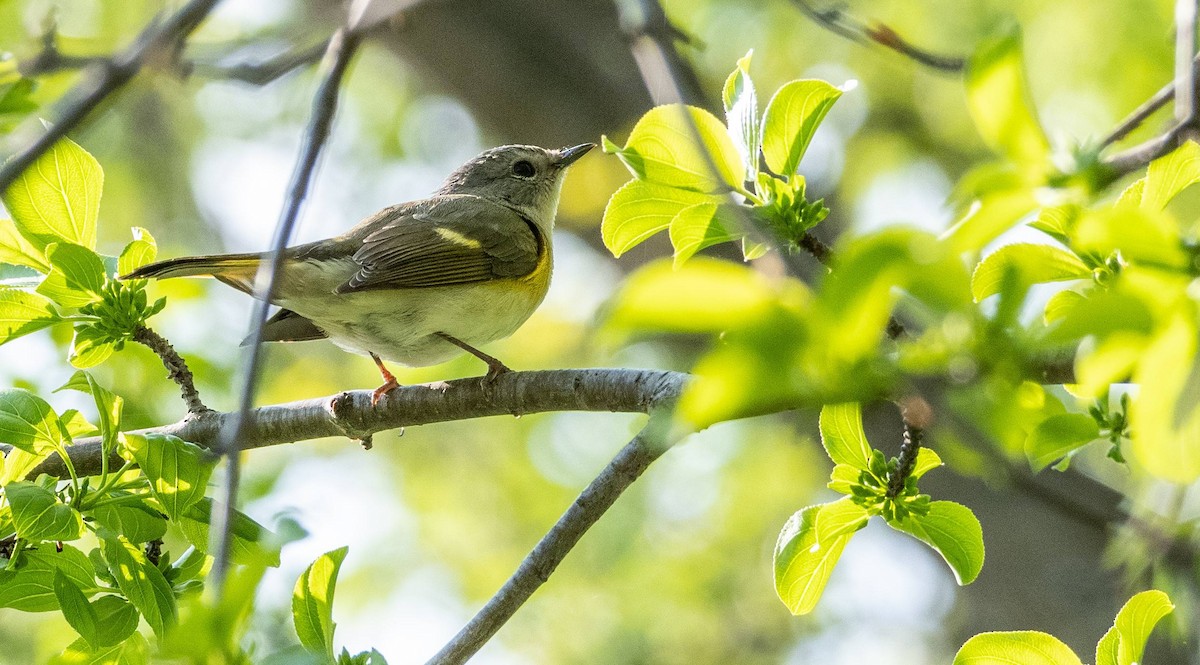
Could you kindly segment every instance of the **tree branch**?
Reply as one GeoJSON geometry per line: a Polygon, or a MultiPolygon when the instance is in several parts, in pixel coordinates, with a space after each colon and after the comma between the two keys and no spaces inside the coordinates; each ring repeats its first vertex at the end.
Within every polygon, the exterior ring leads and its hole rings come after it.
{"type": "Polygon", "coordinates": [[[631,440],[581,493],[574,502],[524,559],[517,569],[501,588],[455,636],[426,665],[454,665],[466,662],[497,632],[550,576],[591,526],[595,524],[629,486],[657,459],[671,447],[662,435],[666,425],[653,413],[650,422],[631,440]]]}
{"type": "Polygon", "coordinates": [[[61,138],[74,128],[105,99],[128,83],[140,70],[148,58],[164,50],[174,49],[203,22],[219,0],[192,0],[180,10],[161,21],[154,22],[144,29],[132,45],[110,60],[89,69],[82,80],[56,104],[53,123],[33,144],[9,159],[0,168],[0,192],[5,191],[27,167],[61,138]]]}
{"type": "MultiPolygon", "coordinates": [[[[257,408],[247,415],[239,447],[240,451],[325,437],[343,436],[355,439],[397,428],[493,416],[568,411],[646,413],[677,398],[689,378],[687,374],[655,370],[603,369],[507,372],[488,385],[476,377],[436,384],[405,386],[391,391],[373,408],[369,389],[257,408]]],[[[233,413],[212,411],[190,415],[177,423],[135,431],[173,435],[206,448],[216,449],[223,426],[233,417],[233,413]]],[[[67,449],[75,469],[82,476],[100,473],[102,448],[99,437],[82,438],[67,449]]],[[[46,460],[29,474],[30,479],[44,473],[59,478],[69,477],[63,461],[56,456],[46,460]]],[[[121,465],[125,460],[115,457],[111,461],[121,465]]]]}
{"type": "Polygon", "coordinates": [[[160,358],[168,372],[168,377],[174,382],[180,386],[182,398],[187,406],[188,413],[196,414],[211,411],[202,401],[194,384],[194,378],[186,362],[166,339],[148,327],[143,325],[137,327],[131,339],[148,347],[160,358]]]}
{"type": "Polygon", "coordinates": [[[921,65],[946,73],[957,73],[965,68],[965,58],[937,53],[917,46],[906,40],[893,29],[882,23],[867,23],[850,16],[839,5],[822,10],[805,0],[792,0],[798,9],[817,24],[836,34],[855,42],[877,44],[905,56],[921,65]]]}

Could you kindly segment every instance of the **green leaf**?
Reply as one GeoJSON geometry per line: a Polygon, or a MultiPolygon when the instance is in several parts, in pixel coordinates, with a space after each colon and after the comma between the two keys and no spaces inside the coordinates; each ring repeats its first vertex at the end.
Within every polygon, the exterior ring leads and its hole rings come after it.
{"type": "Polygon", "coordinates": [[[1079,279],[1091,279],[1092,271],[1075,254],[1054,246],[1022,243],[1005,246],[990,254],[979,263],[972,276],[971,284],[974,300],[978,302],[991,295],[999,293],[1007,274],[1011,271],[1018,275],[1024,285],[1079,279]]]}
{"type": "Polygon", "coordinates": [[[1015,631],[981,633],[969,639],[956,654],[952,665],[1083,665],[1077,655],[1065,644],[1051,635],[1036,631],[1015,631]]]}
{"type": "Polygon", "coordinates": [[[65,451],[64,429],[57,415],[46,401],[25,389],[0,389],[0,440],[10,444],[16,448],[35,455],[50,451],[65,451]]]}
{"type": "Polygon", "coordinates": [[[1195,388],[1200,369],[1197,365],[1197,328],[1193,313],[1176,312],[1172,318],[1154,338],[1141,355],[1133,379],[1141,388],[1138,398],[1132,402],[1130,417],[1133,434],[1133,455],[1153,476],[1179,483],[1190,483],[1200,477],[1200,427],[1200,392],[1195,388]]]}
{"type": "Polygon", "coordinates": [[[953,250],[958,253],[969,252],[977,252],[1004,232],[1015,225],[1021,218],[1036,208],[1037,200],[1027,188],[995,192],[975,202],[964,217],[940,236],[949,241],[953,250]]]}
{"type": "Polygon", "coordinates": [[[79,369],[86,369],[99,365],[115,351],[115,343],[110,336],[98,327],[93,325],[83,324],[76,326],[69,358],[70,364],[79,369]]]}
{"type": "Polygon", "coordinates": [[[1029,171],[1040,174],[1045,172],[1049,151],[1049,144],[1034,112],[1027,86],[1022,57],[1022,40],[1020,30],[1013,26],[997,38],[984,43],[969,60],[966,72],[966,82],[968,108],[980,134],[986,144],[1029,171]]]}
{"type": "Polygon", "coordinates": [[[74,642],[60,654],[50,661],[51,665],[148,665],[150,661],[149,645],[140,633],[133,633],[125,640],[117,644],[93,650],[81,639],[74,642]]]}
{"type": "Polygon", "coordinates": [[[61,503],[53,492],[33,483],[18,481],[4,486],[4,494],[12,509],[12,515],[18,537],[31,541],[69,541],[81,537],[83,527],[81,514],[70,506],[61,503]]]}
{"type": "Polygon", "coordinates": [[[663,185],[708,193],[728,191],[742,187],[745,179],[745,167],[725,126],[715,117],[703,109],[675,104],[656,107],[643,115],[632,131],[623,149],[607,140],[603,141],[604,151],[616,154],[636,178],[663,185]]]}
{"type": "Polygon", "coordinates": [[[615,329],[662,332],[714,333],[761,319],[770,312],[779,294],[763,276],[744,266],[698,256],[676,271],[669,262],[659,261],[648,264],[631,275],[609,305],[606,326],[615,329]]]}
{"type": "Polygon", "coordinates": [[[943,465],[944,464],[939,455],[931,449],[923,447],[918,451],[917,459],[909,476],[915,479],[919,479],[928,472],[943,465]]]}
{"type": "Polygon", "coordinates": [[[121,591],[142,615],[155,633],[161,637],[167,629],[177,623],[177,609],[174,595],[170,585],[156,566],[148,562],[140,549],[122,536],[106,529],[98,531],[101,542],[101,549],[110,571],[121,591]]]}
{"type": "Polygon", "coordinates": [[[75,409],[66,409],[60,416],[60,421],[62,422],[68,436],[72,440],[78,438],[97,435],[100,433],[99,429],[86,420],[86,418],[75,409]]]}
{"type": "Polygon", "coordinates": [[[755,180],[758,172],[760,143],[757,96],[749,71],[753,50],[738,60],[736,69],[729,75],[722,89],[722,99],[729,131],[735,140],[735,146],[742,158],[747,176],[746,180],[755,180]]]}
{"type": "Polygon", "coordinates": [[[102,386],[89,374],[83,371],[77,371],[66,384],[55,390],[57,392],[66,389],[76,390],[92,396],[97,409],[104,454],[109,454],[116,449],[118,435],[123,408],[123,399],[102,386]]]}
{"type": "Polygon", "coordinates": [[[37,294],[12,289],[0,288],[0,344],[47,327],[61,321],[61,317],[55,309],[51,301],[37,294]]]}
{"type": "Polygon", "coordinates": [[[1200,145],[1189,139],[1170,153],[1153,161],[1149,165],[1141,198],[1139,203],[1142,208],[1154,211],[1162,211],[1172,199],[1186,188],[1200,181],[1200,145]]]}
{"type": "Polygon", "coordinates": [[[346,546],[323,554],[311,564],[298,579],[293,594],[292,609],[295,625],[301,644],[311,651],[333,657],[333,637],[335,625],[332,619],[332,610],[337,575],[341,564],[349,550],[346,546]]]}
{"type": "Polygon", "coordinates": [[[872,450],[866,438],[862,425],[860,404],[856,402],[826,405],[820,411],[819,426],[822,443],[828,455],[835,464],[844,464],[859,470],[868,470],[872,450]]]}
{"type": "Polygon", "coordinates": [[[1066,244],[1073,232],[1074,225],[1081,212],[1081,207],[1075,203],[1042,208],[1038,213],[1037,218],[1028,226],[1037,229],[1066,244]]]}
{"type": "MultiPolygon", "coordinates": [[[[233,536],[229,554],[231,561],[240,565],[277,567],[280,563],[277,539],[274,534],[240,511],[235,511],[231,530],[233,536]]],[[[178,520],[178,525],[183,534],[194,546],[206,552],[210,542],[209,535],[212,508],[215,502],[206,497],[188,509],[183,517],[178,520]]]]}
{"type": "Polygon", "coordinates": [[[125,246],[118,259],[118,275],[125,275],[153,261],[157,254],[157,246],[153,237],[146,229],[139,227],[133,227],[132,231],[134,240],[125,246]]]}
{"type": "Polygon", "coordinates": [[[976,579],[984,563],[984,545],[980,523],[971,510],[963,505],[948,501],[935,501],[930,504],[928,513],[924,515],[911,514],[901,523],[889,523],[893,528],[912,535],[930,546],[941,555],[951,568],[959,585],[969,584],[976,579]]]}
{"type": "Polygon", "coordinates": [[[1096,665],[1134,665],[1140,662],[1149,635],[1157,623],[1175,608],[1166,593],[1156,590],[1149,590],[1135,595],[1126,603],[1118,613],[1113,626],[1097,644],[1096,665]]]}
{"type": "Polygon", "coordinates": [[[51,448],[47,448],[38,453],[30,453],[18,448],[12,448],[3,458],[3,470],[0,474],[0,485],[6,485],[14,481],[23,479],[54,452],[51,448]]]}
{"type": "Polygon", "coordinates": [[[49,272],[51,268],[43,253],[20,234],[14,222],[8,219],[0,219],[0,262],[30,267],[44,274],[49,272]]]}
{"type": "Polygon", "coordinates": [[[682,209],[671,221],[669,231],[670,239],[675,250],[674,265],[677,269],[700,250],[713,245],[739,239],[742,234],[728,231],[729,227],[736,228],[737,220],[731,206],[708,203],[703,203],[682,209]]]}
{"type": "Polygon", "coordinates": [[[776,174],[790,178],[795,174],[816,130],[832,106],[844,91],[822,80],[797,80],[784,85],[773,96],[765,111],[762,126],[762,151],[768,167],[776,174]]]}
{"type": "Polygon", "coordinates": [[[124,536],[132,543],[143,543],[163,537],[167,529],[167,522],[163,516],[145,504],[119,505],[110,504],[97,507],[91,513],[98,523],[124,536]]]}
{"type": "Polygon", "coordinates": [[[31,164],[0,196],[19,230],[36,248],[41,249],[52,243],[65,241],[89,248],[95,247],[98,210],[103,186],[103,172],[97,160],[71,140],[63,138],[31,164]]]}
{"type": "Polygon", "coordinates": [[[64,242],[49,244],[47,251],[52,270],[37,288],[37,292],[50,298],[63,307],[80,307],[102,299],[101,293],[106,278],[103,262],[96,252],[79,245],[64,242]]]}
{"type": "Polygon", "coordinates": [[[204,498],[214,461],[211,455],[199,447],[173,436],[153,433],[141,434],[124,432],[121,436],[123,457],[136,462],[150,481],[151,489],[168,516],[176,520],[182,517],[189,508],[204,498]]]}
{"type": "Polygon", "coordinates": [[[1099,437],[1099,426],[1090,415],[1075,413],[1065,413],[1052,416],[1041,422],[1030,433],[1024,444],[1024,449],[1034,473],[1040,471],[1069,453],[1083,446],[1099,437]]]}
{"type": "Polygon", "coordinates": [[[1045,323],[1049,325],[1065,318],[1073,309],[1077,305],[1085,300],[1085,296],[1077,291],[1067,289],[1054,294],[1047,302],[1043,316],[1045,323]]]}
{"type": "Polygon", "coordinates": [[[60,609],[54,590],[55,573],[60,572],[82,589],[90,589],[96,586],[93,568],[87,556],[69,544],[62,544],[60,552],[55,545],[45,544],[34,549],[22,551],[18,566],[0,570],[0,606],[28,612],[50,611],[60,609]]]}
{"type": "Polygon", "coordinates": [[[850,526],[858,523],[844,507],[848,500],[844,499],[834,503],[807,507],[794,514],[782,529],[774,552],[774,567],[776,591],[782,601],[794,615],[807,614],[815,608],[842,551],[858,527],[850,526]],[[820,516],[828,507],[836,505],[840,507],[830,510],[831,518],[822,523],[820,516]]]}
{"type": "Polygon", "coordinates": [[[719,197],[639,180],[632,180],[616,191],[610,199],[605,209],[601,226],[601,234],[605,246],[617,257],[659,232],[668,229],[673,218],[683,209],[700,203],[720,201],[719,197]]]}
{"type": "Polygon", "coordinates": [[[136,630],[139,620],[139,615],[136,609],[127,601],[117,596],[111,595],[106,595],[98,598],[91,603],[97,617],[99,629],[97,633],[97,641],[101,647],[114,646],[128,639],[136,630]]]}
{"type": "Polygon", "coordinates": [[[1081,254],[1092,253],[1102,257],[1119,250],[1123,259],[1136,263],[1175,270],[1185,270],[1189,264],[1189,257],[1182,247],[1177,223],[1165,213],[1138,208],[1119,207],[1084,212],[1077,223],[1071,246],[1081,254]]]}
{"type": "Polygon", "coordinates": [[[99,647],[99,633],[100,627],[97,613],[78,586],[60,571],[55,571],[54,588],[56,598],[63,615],[68,622],[92,648],[99,647]]]}

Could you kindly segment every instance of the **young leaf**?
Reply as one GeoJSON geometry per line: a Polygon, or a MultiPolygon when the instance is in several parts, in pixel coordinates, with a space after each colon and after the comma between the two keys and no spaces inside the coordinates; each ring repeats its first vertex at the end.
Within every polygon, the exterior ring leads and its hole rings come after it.
{"type": "Polygon", "coordinates": [[[66,384],[55,390],[57,392],[66,389],[78,390],[92,396],[97,408],[103,447],[105,455],[116,449],[117,439],[123,407],[123,399],[100,385],[89,373],[81,371],[77,371],[66,384]]]}
{"type": "Polygon", "coordinates": [[[61,321],[61,317],[55,309],[51,301],[37,294],[13,289],[0,288],[0,344],[47,327],[61,321]]]}
{"type": "Polygon", "coordinates": [[[829,457],[837,464],[848,465],[859,470],[868,470],[871,450],[863,429],[860,404],[856,402],[826,405],[822,408],[819,418],[819,427],[822,443],[829,457]]]}
{"type": "Polygon", "coordinates": [[[819,541],[819,514],[833,503],[806,507],[793,515],[782,529],[774,552],[774,567],[776,591],[782,601],[795,616],[810,613],[817,604],[841,553],[855,531],[847,529],[843,520],[835,520],[835,524],[824,527],[827,534],[837,533],[826,538],[824,542],[819,541]]]}
{"type": "Polygon", "coordinates": [[[90,589],[96,586],[93,568],[87,556],[69,544],[61,544],[61,552],[56,545],[44,544],[36,548],[23,551],[18,566],[0,570],[0,606],[28,612],[50,611],[59,609],[54,589],[55,573],[60,572],[82,589],[90,589]]]}
{"type": "Polygon", "coordinates": [[[673,264],[677,269],[700,250],[713,245],[739,239],[741,234],[726,230],[730,227],[736,228],[735,213],[730,211],[728,206],[711,203],[702,203],[682,209],[670,222],[669,233],[675,252],[673,264]]]}
{"type": "Polygon", "coordinates": [[[742,157],[749,180],[755,180],[758,172],[760,143],[757,99],[755,89],[749,74],[749,70],[753,51],[749,51],[743,58],[738,60],[736,69],[729,75],[722,89],[722,97],[728,129],[735,140],[735,146],[742,157]]]}
{"type": "Polygon", "coordinates": [[[1200,181],[1200,145],[1189,139],[1172,152],[1151,162],[1148,168],[1139,204],[1142,208],[1157,211],[1163,210],[1172,199],[1186,188],[1200,181]]]}
{"type": "Polygon", "coordinates": [[[95,247],[97,215],[103,184],[103,171],[95,158],[71,140],[63,138],[33,162],[2,194],[3,202],[23,236],[39,249],[43,249],[50,243],[66,241],[90,248],[95,247]]]}
{"type": "Polygon", "coordinates": [[[971,285],[973,298],[977,302],[1000,291],[1007,274],[1013,270],[1024,284],[1030,284],[1092,278],[1092,271],[1074,253],[1049,245],[1020,243],[1005,246],[990,254],[979,263],[972,276],[971,285]]]}
{"type": "Polygon", "coordinates": [[[293,593],[292,608],[295,625],[301,644],[311,652],[323,654],[333,659],[333,637],[335,625],[331,618],[337,574],[348,550],[345,546],[322,555],[311,564],[298,579],[293,593]]]}
{"type": "Polygon", "coordinates": [[[81,535],[83,526],[81,514],[70,506],[60,503],[53,492],[33,483],[18,481],[4,486],[4,495],[11,507],[13,520],[17,535],[29,541],[68,541],[78,539],[81,535]]]}
{"type": "Polygon", "coordinates": [[[15,265],[27,266],[44,274],[49,272],[51,268],[43,253],[25,238],[21,235],[13,221],[8,219],[0,219],[0,262],[15,265]]]}
{"type": "Polygon", "coordinates": [[[953,665],[1065,665],[1083,665],[1078,656],[1065,644],[1051,635],[1036,631],[1016,631],[981,633],[969,639],[956,654],[953,665]]]}
{"type": "Polygon", "coordinates": [[[30,453],[18,448],[12,448],[3,458],[2,470],[0,470],[0,485],[6,485],[12,482],[25,479],[29,473],[55,452],[52,448],[46,448],[37,453],[30,453]]]}
{"type": "Polygon", "coordinates": [[[201,500],[204,496],[213,465],[211,455],[197,446],[170,435],[123,433],[121,437],[122,443],[122,456],[137,463],[150,481],[153,493],[170,517],[177,520],[183,516],[188,508],[201,500]]]}
{"type": "Polygon", "coordinates": [[[68,622],[92,648],[100,647],[99,638],[100,627],[97,613],[78,586],[60,571],[55,571],[54,588],[56,598],[63,615],[68,622]]]}
{"type": "Polygon", "coordinates": [[[919,479],[929,471],[943,465],[941,458],[936,452],[929,448],[922,447],[918,452],[917,458],[910,476],[915,479],[919,479]]]}
{"type": "Polygon", "coordinates": [[[10,444],[16,448],[32,454],[40,454],[48,450],[65,450],[63,427],[57,415],[47,402],[31,392],[21,389],[0,389],[0,440],[10,444]]]}
{"type": "Polygon", "coordinates": [[[1025,453],[1034,472],[1040,471],[1064,456],[1098,438],[1100,433],[1098,423],[1087,414],[1073,413],[1065,413],[1052,416],[1038,424],[1030,433],[1024,444],[1025,453]]]}
{"type": "Polygon", "coordinates": [[[1135,595],[1126,603],[1118,613],[1113,626],[1097,644],[1096,665],[1135,665],[1141,661],[1146,642],[1151,631],[1162,618],[1173,611],[1174,606],[1165,592],[1154,590],[1149,590],[1135,595]]]}
{"type": "Polygon", "coordinates": [[[1064,244],[1068,243],[1076,221],[1081,212],[1081,207],[1077,204],[1066,204],[1062,205],[1043,208],[1039,211],[1037,217],[1029,226],[1042,231],[1064,244]]]}
{"type": "Polygon", "coordinates": [[[81,307],[101,299],[101,293],[106,277],[103,263],[98,254],[90,249],[72,243],[62,242],[50,245],[47,251],[52,270],[37,288],[37,292],[50,298],[63,307],[81,307]]]}
{"type": "MultiPolygon", "coordinates": [[[[240,511],[235,511],[231,530],[233,538],[230,550],[230,560],[235,563],[248,566],[266,566],[277,567],[280,563],[277,539],[274,534],[240,511]]],[[[202,550],[207,550],[210,541],[209,531],[214,501],[206,497],[188,509],[177,523],[184,535],[193,545],[202,550]]]]}
{"type": "Polygon", "coordinates": [[[761,133],[762,149],[767,165],[775,174],[789,178],[794,175],[818,127],[832,106],[842,94],[844,90],[820,80],[797,80],[786,84],[777,91],[768,104],[764,116],[761,133]]]}
{"type": "Polygon", "coordinates": [[[1178,224],[1168,214],[1143,208],[1118,207],[1085,212],[1078,220],[1072,240],[1072,247],[1081,254],[1091,253],[1103,257],[1119,250],[1123,259],[1131,262],[1177,270],[1186,270],[1190,264],[1191,259],[1180,243],[1178,224]]]}
{"type": "Polygon", "coordinates": [[[140,633],[132,633],[123,641],[117,644],[92,650],[82,638],[72,643],[60,654],[50,661],[50,665],[145,665],[150,662],[149,645],[140,633]]]}
{"type": "Polygon", "coordinates": [[[956,253],[977,252],[1005,231],[1012,227],[1024,216],[1036,208],[1037,200],[1028,189],[1021,188],[995,192],[979,200],[972,206],[964,217],[940,236],[949,242],[956,253]]]}
{"type": "Polygon", "coordinates": [[[724,124],[703,109],[675,104],[657,107],[644,114],[632,131],[623,149],[604,139],[604,151],[616,154],[639,180],[706,193],[723,192],[743,186],[745,178],[745,166],[724,124]]]}
{"type": "Polygon", "coordinates": [[[99,647],[107,647],[116,645],[126,640],[135,632],[139,621],[139,615],[136,609],[127,601],[117,596],[111,595],[105,595],[95,600],[91,605],[96,614],[98,622],[97,640],[99,647]]]}
{"type": "Polygon", "coordinates": [[[912,535],[930,546],[941,555],[951,568],[959,585],[969,584],[977,578],[984,561],[984,545],[980,523],[971,510],[965,506],[949,501],[935,501],[930,504],[928,513],[924,515],[912,513],[901,523],[889,523],[893,528],[912,535]]]}
{"type": "Polygon", "coordinates": [[[1049,144],[1035,115],[1028,91],[1022,58],[1022,38],[1015,26],[1000,37],[982,45],[969,61],[966,74],[968,108],[979,132],[985,143],[1029,171],[1040,174],[1044,171],[1049,153],[1049,144]]]}
{"type": "Polygon", "coordinates": [[[133,227],[132,232],[135,239],[125,246],[118,258],[118,265],[117,274],[125,275],[153,261],[157,254],[157,246],[153,237],[146,229],[139,227],[133,227]]]}
{"type": "Polygon", "coordinates": [[[84,324],[76,326],[69,358],[70,364],[79,369],[86,369],[98,365],[108,358],[115,350],[115,343],[104,330],[92,325],[84,324]]]}
{"type": "Polygon", "coordinates": [[[640,180],[631,180],[613,194],[604,211],[601,227],[602,241],[616,258],[655,234],[668,228],[673,218],[684,208],[701,203],[720,201],[718,197],[640,180]]]}
{"type": "Polygon", "coordinates": [[[1133,455],[1153,476],[1179,483],[1189,483],[1200,477],[1200,448],[1195,444],[1200,438],[1200,393],[1195,388],[1197,356],[1197,327],[1193,315],[1177,311],[1154,338],[1142,354],[1133,376],[1133,381],[1141,386],[1139,397],[1132,403],[1130,418],[1133,434],[1133,455]]]}
{"type": "Polygon", "coordinates": [[[110,572],[122,592],[142,615],[156,634],[161,637],[167,629],[177,622],[176,602],[170,585],[157,567],[147,561],[142,551],[123,537],[107,529],[102,529],[99,533],[103,555],[109,566],[110,572]]]}

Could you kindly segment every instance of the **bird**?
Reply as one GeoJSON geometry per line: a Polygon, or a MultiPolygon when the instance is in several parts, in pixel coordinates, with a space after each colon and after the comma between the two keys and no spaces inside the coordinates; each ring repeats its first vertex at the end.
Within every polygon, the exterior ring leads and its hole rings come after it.
{"type": "MultiPolygon", "coordinates": [[[[263,341],[286,342],[328,339],[343,349],[372,357],[384,381],[372,394],[373,406],[400,384],[384,361],[416,367],[438,364],[467,351],[487,364],[486,382],[510,370],[499,360],[476,347],[510,336],[531,316],[547,294],[552,270],[552,231],[566,169],[596,145],[586,143],[557,150],[530,145],[506,145],[486,150],[453,171],[430,197],[386,207],[339,236],[285,248],[271,301],[280,307],[267,321],[262,331],[263,341]]],[[[259,266],[270,257],[268,252],[178,257],[148,264],[123,275],[120,279],[162,279],[180,277],[211,277],[254,297],[259,266]]]]}

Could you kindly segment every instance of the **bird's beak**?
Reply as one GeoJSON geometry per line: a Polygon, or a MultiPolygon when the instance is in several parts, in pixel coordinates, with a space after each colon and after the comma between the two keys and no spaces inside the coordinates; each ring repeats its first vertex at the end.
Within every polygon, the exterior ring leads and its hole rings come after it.
{"type": "Polygon", "coordinates": [[[597,145],[593,143],[585,143],[579,145],[559,150],[557,165],[560,168],[565,168],[576,161],[592,149],[597,145]]]}

